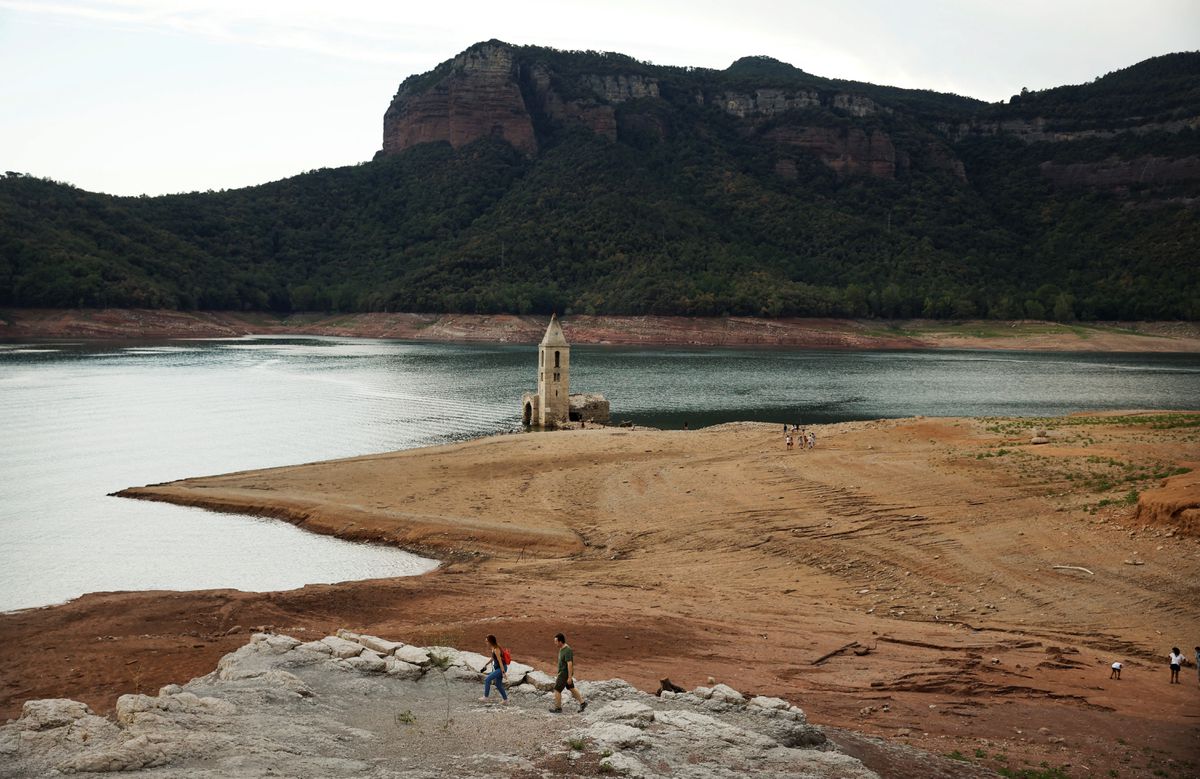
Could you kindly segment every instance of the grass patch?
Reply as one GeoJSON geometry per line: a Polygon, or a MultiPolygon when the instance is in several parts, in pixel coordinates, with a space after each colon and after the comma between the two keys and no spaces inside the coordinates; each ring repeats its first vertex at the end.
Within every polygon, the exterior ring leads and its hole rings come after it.
{"type": "Polygon", "coordinates": [[[999,775],[1013,779],[1071,779],[1065,768],[1061,767],[1041,768],[1036,769],[1030,768],[1013,769],[1003,767],[997,770],[999,775]]]}
{"type": "Polygon", "coordinates": [[[1159,414],[1099,416],[1079,416],[1036,418],[987,418],[987,431],[1003,435],[1026,435],[1035,427],[1054,428],[1063,428],[1087,426],[1144,426],[1157,430],[1184,428],[1200,428],[1200,414],[1179,412],[1172,412],[1159,414]]]}

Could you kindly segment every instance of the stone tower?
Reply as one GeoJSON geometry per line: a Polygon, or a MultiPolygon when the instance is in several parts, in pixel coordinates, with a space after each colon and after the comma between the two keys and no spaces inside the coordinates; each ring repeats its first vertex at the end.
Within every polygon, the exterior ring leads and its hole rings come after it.
{"type": "Polygon", "coordinates": [[[555,313],[551,319],[544,336],[539,346],[539,362],[537,395],[538,399],[537,424],[543,427],[548,427],[567,422],[569,418],[569,357],[570,349],[555,313]]]}
{"type": "Polygon", "coordinates": [[[603,395],[595,393],[578,393],[572,396],[569,391],[570,349],[556,315],[551,320],[538,349],[538,372],[537,391],[524,393],[521,402],[521,418],[524,425],[549,429],[560,427],[572,427],[576,421],[583,427],[587,423],[609,424],[610,420],[610,404],[603,395]]]}

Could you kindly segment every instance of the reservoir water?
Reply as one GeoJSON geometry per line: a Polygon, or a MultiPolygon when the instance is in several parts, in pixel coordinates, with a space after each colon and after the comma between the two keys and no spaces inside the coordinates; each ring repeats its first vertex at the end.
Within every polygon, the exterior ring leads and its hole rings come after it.
{"type": "MultiPolygon", "coordinates": [[[[535,348],[528,346],[438,345],[361,339],[256,337],[230,340],[175,341],[146,344],[0,344],[0,611],[60,602],[89,591],[234,587],[261,591],[293,588],[304,584],[417,574],[435,564],[401,551],[308,534],[285,523],[106,496],[122,488],[183,478],[430,445],[517,428],[520,394],[534,387],[535,348]]],[[[735,420],[812,423],[903,416],[1046,416],[1093,409],[1200,409],[1200,354],[1087,354],[992,352],[843,352],[575,347],[572,351],[572,390],[606,393],[617,419],[663,427],[700,426],[735,420]]]]}

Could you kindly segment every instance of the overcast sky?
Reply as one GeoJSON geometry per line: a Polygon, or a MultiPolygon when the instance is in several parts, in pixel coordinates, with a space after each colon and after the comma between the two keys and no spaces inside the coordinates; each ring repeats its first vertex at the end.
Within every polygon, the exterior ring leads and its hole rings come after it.
{"type": "Polygon", "coordinates": [[[146,194],[241,187],[311,170],[369,160],[381,144],[382,116],[401,79],[430,69],[477,41],[498,38],[516,44],[616,51],[656,63],[724,68],[740,56],[766,54],[818,75],[954,92],[996,102],[1020,91],[1082,82],[1162,53],[1200,49],[1200,0],[856,0],[604,2],[429,2],[329,0],[0,0],[0,168],[66,181],[86,189],[121,194],[146,194]]]}

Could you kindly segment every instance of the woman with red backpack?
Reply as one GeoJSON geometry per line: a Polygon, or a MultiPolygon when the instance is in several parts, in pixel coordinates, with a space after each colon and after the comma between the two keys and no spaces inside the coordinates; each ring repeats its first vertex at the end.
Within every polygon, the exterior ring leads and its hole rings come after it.
{"type": "Polygon", "coordinates": [[[511,655],[507,649],[503,649],[499,646],[495,635],[487,634],[486,639],[490,656],[489,660],[479,672],[484,673],[490,664],[493,668],[492,672],[485,679],[484,696],[480,698],[480,702],[487,702],[489,698],[492,684],[494,683],[502,699],[503,704],[508,704],[508,696],[503,681],[506,677],[511,655]]]}

